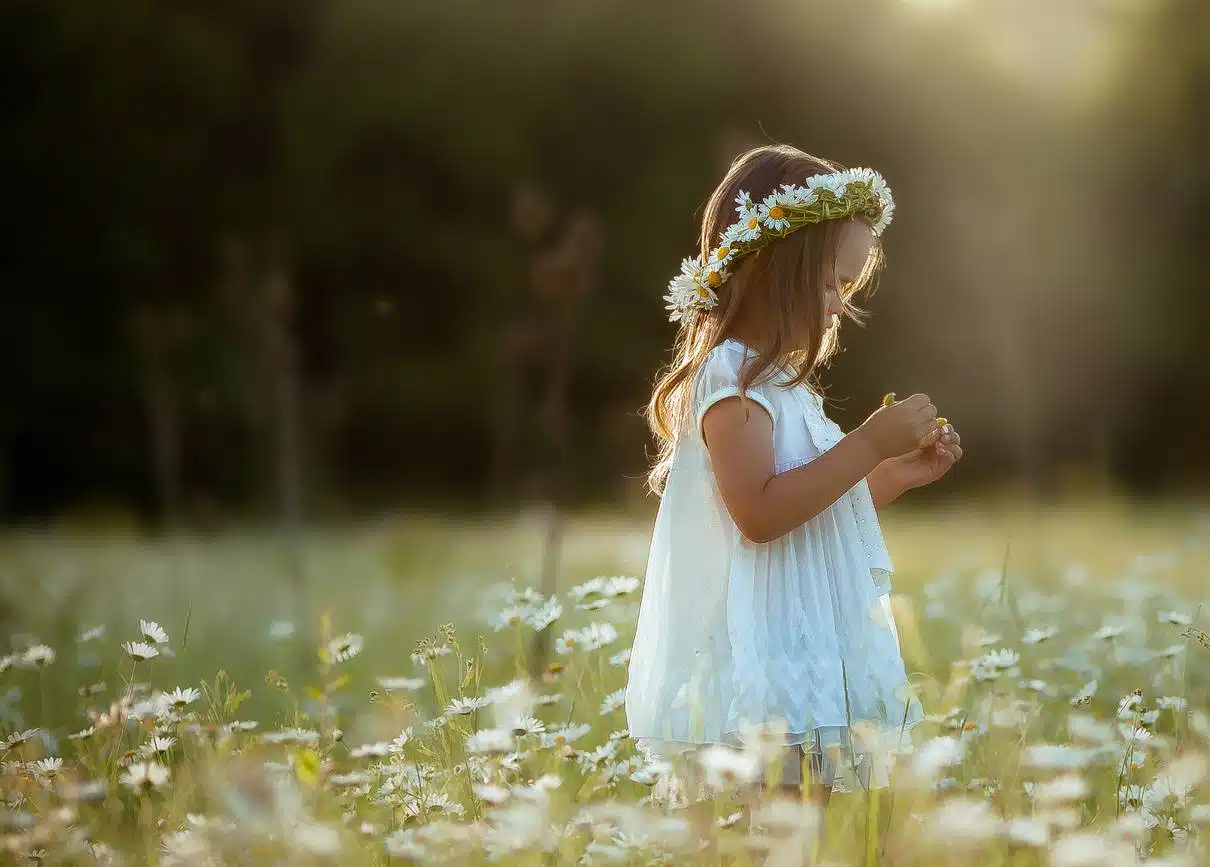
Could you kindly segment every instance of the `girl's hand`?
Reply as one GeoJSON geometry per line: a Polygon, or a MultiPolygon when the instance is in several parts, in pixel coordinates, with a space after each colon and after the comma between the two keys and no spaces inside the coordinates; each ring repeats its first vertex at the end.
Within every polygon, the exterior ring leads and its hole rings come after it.
{"type": "Polygon", "coordinates": [[[934,429],[921,439],[917,448],[910,452],[887,460],[887,470],[893,473],[898,487],[905,490],[933,483],[946,474],[963,455],[960,435],[947,422],[943,427],[934,429]]]}
{"type": "Polygon", "coordinates": [[[902,455],[910,449],[919,449],[927,438],[936,432],[936,408],[925,394],[916,394],[902,401],[894,402],[893,395],[888,395],[882,408],[873,413],[858,429],[873,446],[879,459],[887,459],[902,455]]]}

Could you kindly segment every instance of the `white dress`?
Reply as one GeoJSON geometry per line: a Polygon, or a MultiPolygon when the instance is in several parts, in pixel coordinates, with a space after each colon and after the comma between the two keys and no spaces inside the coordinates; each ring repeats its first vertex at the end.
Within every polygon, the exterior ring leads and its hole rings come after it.
{"type": "MultiPolygon", "coordinates": [[[[629,730],[644,752],[671,760],[702,744],[736,743],[745,724],[782,723],[788,730],[787,745],[799,745],[810,758],[813,777],[837,790],[886,784],[878,754],[909,746],[908,732],[923,715],[907,680],[889,601],[891,565],[867,484],[864,479],[823,512],[776,541],[760,544],[743,539],[719,495],[700,428],[707,408],[737,394],[741,367],[752,354],[740,343],[730,339],[714,349],[694,380],[693,426],[679,437],[654,529],[625,695],[629,730]]],[[[775,469],[779,474],[809,462],[840,441],[843,432],[824,415],[821,398],[805,385],[784,389],[790,374],[780,371],[757,382],[747,393],[773,420],[775,469]]]]}

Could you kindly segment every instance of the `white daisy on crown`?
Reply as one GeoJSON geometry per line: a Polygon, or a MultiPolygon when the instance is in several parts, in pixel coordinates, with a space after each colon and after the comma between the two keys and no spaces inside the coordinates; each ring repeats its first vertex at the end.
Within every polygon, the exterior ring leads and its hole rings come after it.
{"type": "Polygon", "coordinates": [[[811,176],[800,186],[785,184],[756,204],[747,192],[740,192],[736,199],[737,220],[722,233],[721,243],[704,258],[700,255],[682,260],[681,273],[670,281],[665,300],[673,322],[690,318],[699,310],[713,309],[718,303],[717,289],[729,279],[736,261],[805,225],[864,214],[871,220],[873,233],[878,237],[892,220],[895,206],[889,187],[879,172],[866,168],[854,168],[838,172],[811,176]]]}

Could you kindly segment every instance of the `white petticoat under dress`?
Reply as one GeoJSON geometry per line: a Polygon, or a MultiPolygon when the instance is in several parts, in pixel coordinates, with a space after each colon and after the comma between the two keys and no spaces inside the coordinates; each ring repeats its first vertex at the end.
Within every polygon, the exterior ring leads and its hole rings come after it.
{"type": "MultiPolygon", "coordinates": [[[[909,731],[923,715],[907,679],[889,601],[891,565],[867,483],[863,480],[822,513],[776,541],[760,544],[744,540],[720,498],[700,428],[706,410],[721,399],[737,396],[741,368],[752,355],[743,344],[730,339],[715,348],[693,382],[693,428],[680,436],[655,525],[625,694],[629,730],[644,753],[675,761],[703,744],[737,744],[744,725],[781,721],[788,729],[787,743],[808,757],[812,781],[838,791],[886,785],[884,754],[910,746],[909,731]]],[[[773,420],[775,468],[779,474],[807,463],[840,441],[843,432],[824,415],[821,398],[806,385],[784,388],[790,374],[779,371],[754,385],[747,393],[773,420]]]]}

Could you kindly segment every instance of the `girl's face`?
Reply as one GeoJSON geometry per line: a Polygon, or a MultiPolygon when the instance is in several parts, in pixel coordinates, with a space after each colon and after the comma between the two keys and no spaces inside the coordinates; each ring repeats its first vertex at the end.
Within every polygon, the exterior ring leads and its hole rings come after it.
{"type": "Polygon", "coordinates": [[[823,308],[824,329],[838,327],[844,312],[842,299],[849,294],[851,284],[856,281],[864,269],[874,241],[871,227],[862,221],[848,220],[843,223],[837,242],[836,260],[826,283],[823,308]]]}

